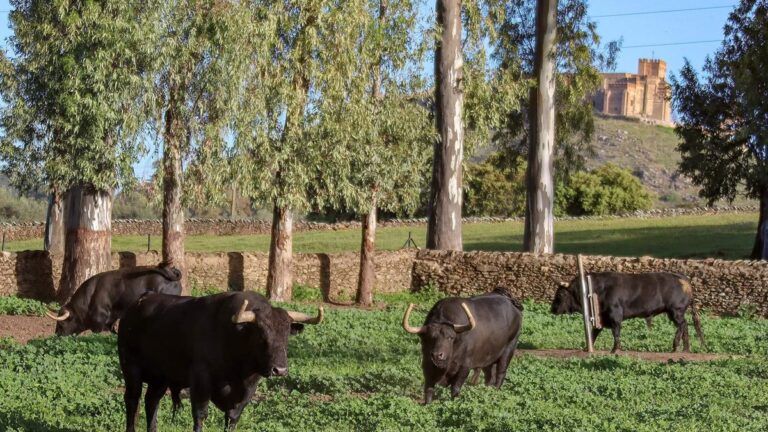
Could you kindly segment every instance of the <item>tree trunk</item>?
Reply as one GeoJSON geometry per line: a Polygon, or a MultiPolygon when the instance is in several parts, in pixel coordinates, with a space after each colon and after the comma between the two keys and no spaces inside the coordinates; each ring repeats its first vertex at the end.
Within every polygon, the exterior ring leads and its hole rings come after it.
{"type": "Polygon", "coordinates": [[[435,143],[428,224],[427,249],[462,250],[461,214],[462,210],[462,168],[464,133],[463,124],[463,57],[461,39],[462,32],[461,13],[461,2],[457,0],[436,0],[437,22],[442,29],[441,39],[437,41],[435,58],[436,96],[436,124],[440,139],[435,143]]]}
{"type": "Polygon", "coordinates": [[[362,217],[362,238],[360,252],[360,265],[357,290],[356,299],[357,304],[363,306],[369,306],[373,304],[373,292],[376,280],[374,254],[377,219],[376,201],[374,198],[372,208],[370,212],[362,217]]]}
{"type": "Polygon", "coordinates": [[[755,241],[751,256],[754,260],[768,260],[768,187],[763,187],[760,193],[760,206],[759,219],[755,241]]]}
{"type": "Polygon", "coordinates": [[[63,255],[65,248],[64,211],[64,202],[60,191],[57,187],[52,187],[48,202],[44,239],[44,249],[53,255],[63,255]]]}
{"type": "Polygon", "coordinates": [[[111,264],[111,217],[112,203],[110,193],[103,191],[99,191],[87,186],[74,186],[67,193],[65,199],[65,225],[66,229],[65,246],[63,266],[57,298],[60,304],[64,304],[85,280],[96,274],[110,270],[111,264]]]}
{"type": "Polygon", "coordinates": [[[174,266],[181,271],[182,277],[181,281],[183,294],[189,294],[188,277],[185,264],[184,234],[184,212],[182,206],[182,174],[181,155],[182,141],[186,135],[184,126],[180,117],[179,96],[179,89],[173,85],[169,91],[169,106],[166,112],[165,121],[163,164],[163,200],[162,235],[162,258],[164,262],[174,266]]]}
{"type": "Polygon", "coordinates": [[[230,219],[235,221],[236,217],[236,186],[233,182],[232,187],[231,198],[230,219]]]}
{"type": "Polygon", "coordinates": [[[273,216],[269,257],[267,283],[267,293],[271,301],[290,301],[292,294],[292,211],[287,208],[282,208],[275,205],[273,211],[273,216]]]}
{"type": "Polygon", "coordinates": [[[555,51],[557,0],[539,0],[537,6],[537,26],[535,68],[537,86],[531,99],[530,137],[531,141],[528,157],[527,178],[527,194],[524,245],[524,251],[536,253],[554,253],[554,226],[553,221],[554,189],[553,176],[554,166],[553,161],[555,130],[555,51]]]}
{"type": "MultiPolygon", "coordinates": [[[[375,255],[375,241],[377,218],[377,198],[376,200],[377,187],[374,186],[371,192],[373,194],[370,211],[362,217],[362,233],[360,253],[360,264],[356,297],[356,304],[364,306],[369,306],[373,304],[373,293],[376,279],[374,255],[375,255]]],[[[382,57],[379,56],[377,63],[373,69],[373,74],[372,97],[375,103],[378,103],[383,97],[381,89],[382,85],[382,76],[381,72],[382,64],[382,57]]],[[[380,0],[379,13],[379,25],[382,29],[386,24],[386,17],[388,6],[388,0],[380,0]]]]}

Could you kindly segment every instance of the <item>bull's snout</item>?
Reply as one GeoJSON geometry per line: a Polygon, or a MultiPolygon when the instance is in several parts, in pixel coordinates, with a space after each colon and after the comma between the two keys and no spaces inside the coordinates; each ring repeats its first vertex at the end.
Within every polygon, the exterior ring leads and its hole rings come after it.
{"type": "Polygon", "coordinates": [[[274,376],[284,376],[288,373],[288,368],[286,367],[273,367],[270,373],[274,376]]]}
{"type": "Polygon", "coordinates": [[[431,356],[434,364],[439,365],[445,362],[447,357],[445,353],[441,351],[439,352],[433,352],[431,356]]]}

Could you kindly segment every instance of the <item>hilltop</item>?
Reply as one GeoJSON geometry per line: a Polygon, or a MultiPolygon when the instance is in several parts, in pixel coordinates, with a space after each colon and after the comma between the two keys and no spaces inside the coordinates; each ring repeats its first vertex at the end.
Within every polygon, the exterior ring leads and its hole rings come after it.
{"type": "Polygon", "coordinates": [[[699,188],[692,184],[690,180],[678,172],[678,167],[681,157],[677,150],[678,138],[671,127],[647,124],[637,120],[626,118],[609,117],[596,114],[595,121],[595,131],[592,142],[596,156],[587,161],[587,167],[591,169],[609,162],[629,170],[642,181],[645,186],[656,194],[659,199],[659,206],[671,206],[703,202],[698,196],[699,188]]]}

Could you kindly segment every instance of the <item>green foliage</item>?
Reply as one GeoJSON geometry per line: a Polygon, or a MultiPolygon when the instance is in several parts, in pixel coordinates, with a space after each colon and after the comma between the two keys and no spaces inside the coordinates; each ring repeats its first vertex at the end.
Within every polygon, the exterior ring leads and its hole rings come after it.
{"type": "Polygon", "coordinates": [[[725,27],[725,37],[721,47],[704,65],[704,75],[701,79],[687,61],[677,77],[672,78],[674,106],[680,117],[675,130],[682,141],[679,146],[682,157],[680,170],[691,177],[694,183],[702,187],[700,194],[711,202],[723,197],[732,201],[742,189],[751,197],[764,196],[768,190],[768,128],[766,124],[768,91],[764,84],[768,79],[768,52],[764,46],[768,36],[768,1],[743,0],[738,8],[731,14],[725,27]]]}
{"type": "MultiPolygon", "coordinates": [[[[611,356],[597,356],[586,359],[558,360],[525,356],[512,359],[506,382],[499,390],[465,384],[459,399],[452,400],[447,389],[440,389],[436,403],[420,406],[422,379],[418,337],[406,334],[399,325],[406,304],[396,304],[383,311],[327,308],[325,321],[319,326],[308,326],[302,334],[291,338],[289,346],[289,376],[260,381],[255,399],[245,408],[238,431],[286,431],[293,430],[340,431],[369,430],[406,431],[517,430],[521,431],[614,430],[652,431],[671,428],[677,430],[763,431],[768,426],[763,389],[768,382],[768,342],[763,336],[768,330],[768,321],[703,316],[704,329],[711,351],[739,353],[747,356],[700,363],[656,363],[611,356]]],[[[111,431],[124,423],[122,378],[118,363],[115,337],[108,334],[77,337],[51,337],[22,345],[0,342],[0,429],[11,430],[111,431]]],[[[525,302],[522,348],[580,348],[583,342],[581,316],[551,316],[547,305],[525,302]]],[[[627,349],[665,351],[672,345],[673,329],[666,318],[658,317],[651,332],[642,320],[628,320],[623,336],[627,349]]],[[[166,397],[161,401],[158,429],[179,432],[191,429],[189,399],[182,400],[183,410],[172,420],[170,399],[166,397]]],[[[434,299],[419,301],[415,295],[402,301],[420,303],[411,320],[421,322],[434,299]]],[[[221,412],[211,406],[205,429],[217,429],[224,422],[221,412]]],[[[317,307],[290,303],[287,307],[313,314],[317,307]]],[[[610,345],[610,334],[601,335],[597,344],[602,350],[610,345]]]]}
{"type": "Polygon", "coordinates": [[[523,214],[525,210],[525,169],[526,163],[518,156],[513,164],[507,162],[503,154],[497,153],[481,164],[469,165],[465,177],[465,187],[464,210],[465,214],[471,216],[518,216],[523,214]]]}
{"type": "Polygon", "coordinates": [[[4,52],[0,61],[0,91],[2,95],[0,153],[6,161],[4,169],[15,186],[25,189],[39,189],[53,185],[64,190],[75,184],[91,185],[99,190],[107,191],[132,180],[132,163],[143,149],[138,139],[146,118],[147,96],[151,80],[141,73],[151,61],[154,38],[151,28],[151,15],[141,2],[46,2],[15,0],[11,2],[10,24],[15,36],[11,39],[13,55],[4,52]]]}
{"type": "Polygon", "coordinates": [[[564,187],[558,187],[556,193],[556,202],[560,211],[572,215],[601,215],[618,214],[651,208],[654,200],[652,194],[644,188],[641,182],[628,171],[611,164],[607,164],[590,172],[578,172],[571,177],[569,184],[564,187]]]}
{"type": "Polygon", "coordinates": [[[0,187],[0,222],[35,221],[39,221],[44,220],[47,206],[46,201],[18,195],[8,188],[0,187]]]}
{"type": "Polygon", "coordinates": [[[299,302],[316,301],[322,301],[322,294],[318,288],[311,287],[299,284],[294,284],[292,290],[292,297],[293,301],[299,302]]]}
{"type": "Polygon", "coordinates": [[[157,206],[149,190],[142,190],[138,188],[126,189],[121,191],[114,197],[112,209],[112,219],[160,219],[162,211],[157,206]]]}
{"type": "Polygon", "coordinates": [[[199,297],[212,295],[221,293],[226,291],[215,287],[199,287],[195,285],[191,291],[191,295],[195,297],[199,297]]]}
{"type": "MultiPolygon", "coordinates": [[[[600,84],[600,69],[612,69],[620,46],[620,42],[611,42],[602,47],[595,22],[588,18],[588,3],[583,0],[565,0],[559,2],[557,14],[556,79],[556,124],[555,151],[558,176],[566,177],[583,168],[585,157],[591,154],[590,140],[594,129],[593,109],[589,99],[600,84]]],[[[494,57],[502,69],[509,69],[510,73],[530,77],[534,68],[536,0],[515,0],[500,2],[488,2],[497,5],[494,11],[496,32],[499,36],[494,47],[494,57]]],[[[519,109],[508,112],[505,125],[493,140],[512,154],[526,154],[528,145],[528,126],[529,96],[526,92],[521,94],[519,109]]]]}
{"type": "Polygon", "coordinates": [[[40,316],[45,316],[45,314],[48,309],[47,305],[36,300],[22,298],[15,296],[0,296],[0,315],[17,315],[40,316]]]}

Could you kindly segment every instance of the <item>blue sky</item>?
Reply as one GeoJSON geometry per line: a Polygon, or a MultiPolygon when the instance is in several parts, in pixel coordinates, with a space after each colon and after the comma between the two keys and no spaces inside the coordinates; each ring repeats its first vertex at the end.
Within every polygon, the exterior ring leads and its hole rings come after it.
{"type": "MultiPolygon", "coordinates": [[[[732,8],[738,2],[734,0],[646,0],[642,2],[623,0],[590,0],[589,5],[590,15],[598,24],[598,31],[605,42],[623,38],[623,48],[618,59],[617,72],[637,72],[637,58],[657,58],[665,60],[668,66],[668,73],[676,73],[681,69],[685,57],[689,59],[696,69],[700,69],[707,55],[713,53],[719,46],[719,42],[709,42],[692,44],[643,47],[637,46],[684,43],[702,41],[720,41],[723,36],[723,27],[732,8]],[[629,15],[608,17],[604,15],[626,14],[674,10],[679,9],[701,9],[666,13],[629,15]]],[[[4,44],[11,33],[8,27],[7,12],[10,8],[8,0],[0,0],[0,38],[4,44]]],[[[151,158],[146,158],[136,165],[137,176],[144,177],[151,173],[151,158]]],[[[426,0],[425,12],[428,13],[434,9],[434,0],[426,0]]]]}

